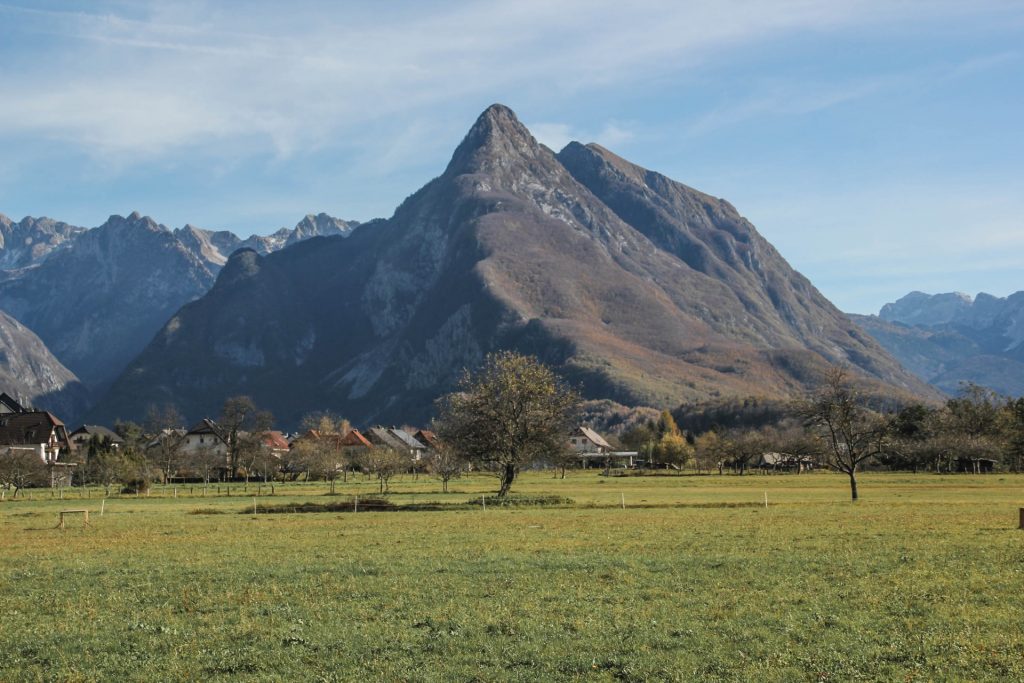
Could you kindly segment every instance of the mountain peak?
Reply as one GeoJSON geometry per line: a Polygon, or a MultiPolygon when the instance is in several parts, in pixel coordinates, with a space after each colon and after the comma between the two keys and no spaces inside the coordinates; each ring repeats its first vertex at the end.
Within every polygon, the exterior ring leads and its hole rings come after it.
{"type": "Polygon", "coordinates": [[[501,104],[493,104],[481,113],[455,152],[445,173],[470,173],[492,164],[489,163],[503,157],[534,156],[540,147],[529,131],[519,120],[510,108],[501,104]]]}

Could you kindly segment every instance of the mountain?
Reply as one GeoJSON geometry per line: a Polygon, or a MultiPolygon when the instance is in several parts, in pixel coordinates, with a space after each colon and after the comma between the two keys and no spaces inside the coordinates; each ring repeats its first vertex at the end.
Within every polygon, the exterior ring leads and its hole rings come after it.
{"type": "Polygon", "coordinates": [[[878,316],[850,316],[853,320],[874,337],[907,368],[919,377],[947,393],[956,394],[963,382],[973,382],[1007,395],[1024,396],[1024,290],[1004,298],[982,293],[973,298],[961,293],[929,294],[914,292],[882,307],[878,316]]]}
{"type": "Polygon", "coordinates": [[[128,217],[112,216],[105,224],[78,236],[72,248],[59,250],[23,276],[0,283],[0,300],[7,312],[35,331],[59,359],[88,385],[100,384],[120,371],[180,306],[206,293],[216,277],[213,268],[179,241],[170,230],[135,212],[128,217]]]}
{"type": "Polygon", "coordinates": [[[86,229],[47,218],[35,218],[27,217],[16,223],[0,213],[0,272],[31,267],[40,263],[55,250],[69,243],[86,229]]]}
{"type": "Polygon", "coordinates": [[[281,228],[268,236],[253,235],[244,240],[229,231],[209,231],[190,225],[174,231],[175,236],[217,270],[224,265],[231,253],[240,249],[251,249],[262,255],[268,254],[280,249],[316,236],[347,236],[359,223],[355,221],[348,221],[322,213],[306,215],[294,228],[281,228]]]}
{"type": "Polygon", "coordinates": [[[226,396],[245,392],[290,425],[309,409],[332,409],[361,422],[424,420],[432,413],[432,401],[492,349],[513,348],[540,356],[591,397],[632,405],[673,406],[684,400],[727,395],[793,396],[815,383],[829,362],[850,363],[870,382],[889,391],[931,393],[834,307],[727,203],[626,162],[598,146],[571,144],[558,155],[536,142],[509,109],[495,104],[481,115],[455,152],[445,172],[404,201],[390,218],[355,228],[347,239],[318,238],[263,257],[251,249],[234,253],[208,294],[182,308],[120,377],[93,413],[96,419],[133,416],[151,402],[173,402],[191,417],[215,413],[226,396]]]}
{"type": "Polygon", "coordinates": [[[60,363],[33,332],[0,310],[0,391],[8,393],[25,406],[32,406],[52,412],[65,421],[79,418],[88,403],[88,392],[75,375],[60,363]]]}
{"type": "Polygon", "coordinates": [[[47,219],[26,219],[16,224],[0,219],[0,230],[8,246],[0,252],[0,263],[19,268],[0,275],[0,302],[10,314],[36,331],[54,353],[88,385],[101,388],[115,378],[182,305],[206,293],[233,250],[255,246],[264,254],[317,235],[347,235],[356,224],[322,214],[307,216],[292,229],[283,228],[270,237],[254,236],[244,240],[227,231],[209,231],[190,225],[174,231],[134,212],[129,217],[113,216],[100,227],[86,230],[47,219]],[[35,250],[26,250],[29,243],[36,244],[35,250]]]}

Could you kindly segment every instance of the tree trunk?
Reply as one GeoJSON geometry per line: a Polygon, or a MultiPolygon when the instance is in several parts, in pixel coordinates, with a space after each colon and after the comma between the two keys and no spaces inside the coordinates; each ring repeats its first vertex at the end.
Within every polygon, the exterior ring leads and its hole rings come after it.
{"type": "Polygon", "coordinates": [[[852,470],[847,474],[849,474],[851,491],[851,498],[855,503],[858,499],[858,492],[856,476],[856,470],[852,470]]]}
{"type": "Polygon", "coordinates": [[[501,473],[500,486],[498,497],[502,497],[506,496],[516,476],[516,469],[514,464],[505,464],[501,473]]]}

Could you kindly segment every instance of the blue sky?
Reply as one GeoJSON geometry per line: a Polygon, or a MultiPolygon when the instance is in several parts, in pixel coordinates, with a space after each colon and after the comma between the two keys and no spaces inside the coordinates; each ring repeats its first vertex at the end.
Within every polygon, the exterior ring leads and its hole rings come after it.
{"type": "Polygon", "coordinates": [[[189,223],[249,235],[292,225],[310,211],[358,219],[390,215],[396,205],[441,170],[477,114],[494,101],[510,105],[541,141],[556,149],[571,139],[599,142],[630,160],[732,202],[791,262],[844,311],[871,312],[911,290],[1007,294],[1024,286],[1024,2],[859,0],[855,2],[794,0],[689,2],[566,1],[468,2],[36,2],[0,0],[0,212],[12,217],[45,215],[88,227],[136,209],[173,228],[189,223]]]}

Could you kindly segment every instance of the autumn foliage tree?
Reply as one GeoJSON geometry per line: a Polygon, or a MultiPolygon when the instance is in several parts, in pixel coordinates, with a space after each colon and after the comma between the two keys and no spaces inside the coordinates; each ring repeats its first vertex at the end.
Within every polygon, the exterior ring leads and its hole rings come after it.
{"type": "Polygon", "coordinates": [[[465,372],[458,386],[458,391],[441,399],[439,436],[463,458],[495,473],[500,481],[498,497],[507,495],[520,469],[536,461],[561,451],[576,418],[580,401],[577,393],[565,386],[550,369],[535,358],[508,351],[488,354],[481,368],[474,373],[465,372]]]}

